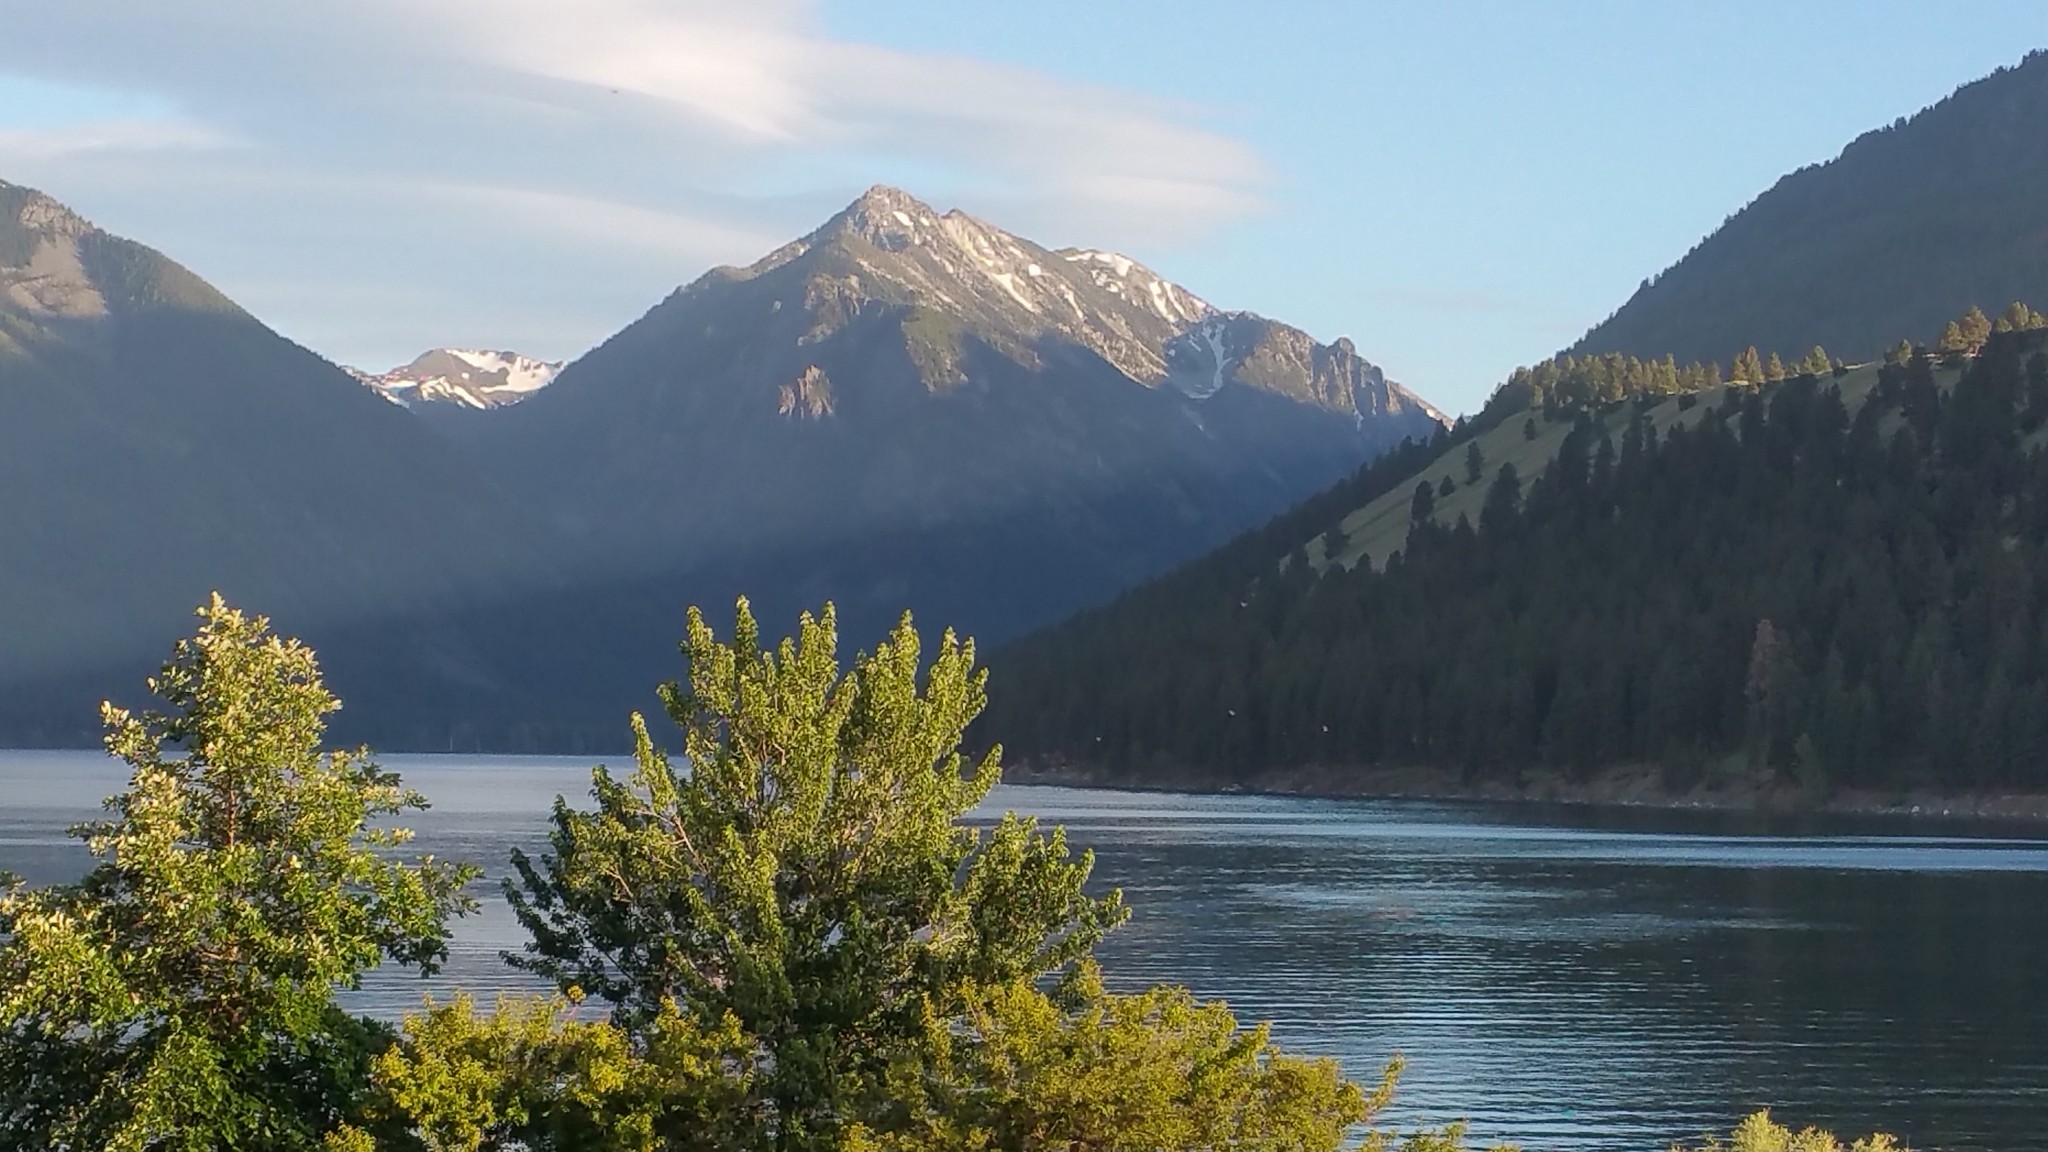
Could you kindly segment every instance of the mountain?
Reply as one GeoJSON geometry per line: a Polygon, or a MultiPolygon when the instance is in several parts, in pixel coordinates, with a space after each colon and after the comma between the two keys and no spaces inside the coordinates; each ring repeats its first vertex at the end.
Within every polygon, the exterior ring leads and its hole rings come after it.
{"type": "Polygon", "coordinates": [[[1552,410],[1388,455],[1344,484],[1169,577],[999,651],[990,663],[997,690],[979,734],[1029,763],[1150,785],[1504,791],[1643,769],[1667,792],[1778,790],[1812,804],[1843,788],[1880,796],[1918,791],[2048,792],[2048,332],[1996,333],[1980,354],[1938,365],[1926,357],[1755,386],[1552,410]]]}
{"type": "Polygon", "coordinates": [[[407,364],[375,376],[354,368],[346,369],[362,383],[395,404],[413,409],[484,410],[522,401],[551,383],[564,365],[560,362],[542,361],[513,352],[444,348],[429,350],[407,364]]]}
{"type": "Polygon", "coordinates": [[[320,646],[351,704],[395,724],[419,701],[458,709],[507,691],[489,632],[471,633],[450,621],[498,597],[526,598],[547,581],[532,542],[543,531],[456,450],[333,365],[275,333],[192,272],[152,249],[106,233],[44,194],[0,183],[0,731],[8,743],[74,743],[95,730],[98,699],[129,700],[210,590],[217,588],[320,646]]]}
{"type": "Polygon", "coordinates": [[[1479,415],[1430,443],[1401,449],[1194,563],[995,653],[996,693],[979,735],[1042,767],[1145,784],[1497,791],[1581,787],[1647,770],[1652,790],[1778,789],[1811,804],[1836,791],[2048,792],[2048,337],[2033,310],[1940,356],[1875,357],[1904,339],[1926,344],[1965,309],[2048,299],[2048,210],[2037,193],[2048,173],[2048,55],[2036,53],[1912,118],[1853,142],[1836,161],[1789,175],[1562,356],[1513,374],[1479,415]],[[1718,364],[1751,344],[1794,363],[1785,380],[1764,380],[1753,362],[1727,387],[1718,364]],[[1852,363],[1804,360],[1817,342],[1852,363]]]}
{"type": "Polygon", "coordinates": [[[99,698],[127,699],[212,588],[315,643],[350,708],[340,734],[392,747],[588,748],[618,741],[622,714],[675,671],[673,645],[687,603],[716,607],[747,591],[770,621],[833,598],[855,643],[876,634],[907,605],[925,619],[998,639],[1105,599],[1255,524],[1405,438],[1439,430],[1441,416],[1340,341],[1326,345],[1271,319],[1219,310],[1127,259],[1104,252],[1045,249],[956,212],[941,214],[899,192],[877,188],[813,233],[747,268],[712,270],[564,370],[511,353],[443,349],[367,381],[284,339],[168,256],[106,233],[35,190],[0,184],[0,702],[0,742],[73,743],[89,738],[99,698]]]}
{"type": "Polygon", "coordinates": [[[1932,344],[1945,322],[1978,305],[1993,316],[2014,300],[2048,301],[2048,199],[2039,194],[2048,176],[2048,52],[2036,52],[1911,117],[1859,137],[1831,161],[1786,175],[1670,268],[1649,280],[1612,317],[1591,330],[1571,351],[1726,362],[1748,344],[1792,359],[1818,344],[1849,361],[1867,360],[1901,338],[1932,344]]]}
{"type": "Polygon", "coordinates": [[[779,610],[834,599],[858,636],[909,604],[925,618],[998,639],[1109,597],[1252,526],[1408,437],[1428,437],[1442,416],[1359,355],[1349,341],[1321,344],[1299,330],[1249,313],[1221,311],[1124,256],[1090,250],[1050,250],[957,211],[941,213],[896,189],[876,187],[813,232],[745,268],[712,269],[566,369],[550,387],[517,405],[479,414],[454,431],[499,477],[576,537],[592,578],[717,593],[749,589],[779,610]]]}

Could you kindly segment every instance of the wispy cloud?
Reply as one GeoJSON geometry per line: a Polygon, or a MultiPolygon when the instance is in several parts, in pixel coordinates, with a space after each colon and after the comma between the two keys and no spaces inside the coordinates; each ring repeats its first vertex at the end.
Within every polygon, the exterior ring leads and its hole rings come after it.
{"type": "Polygon", "coordinates": [[[16,162],[49,160],[84,153],[147,153],[169,150],[210,150],[234,146],[235,140],[202,125],[174,118],[163,119],[91,120],[48,127],[0,127],[0,166],[16,162]]]}
{"type": "Polygon", "coordinates": [[[169,110],[158,118],[12,127],[0,108],[0,178],[38,183],[103,220],[192,262],[255,310],[328,353],[376,363],[442,340],[517,345],[538,328],[587,345],[710,263],[745,261],[811,223],[873,179],[896,179],[1052,240],[1150,246],[1187,240],[1258,207],[1267,173],[1252,148],[1203,124],[1203,112],[1134,93],[963,57],[906,52],[824,36],[810,3],[788,0],[356,0],[344,5],[281,5],[263,0],[111,0],[65,4],[0,0],[11,34],[0,42],[0,74],[143,96],[169,110]],[[293,300],[378,299],[377,284],[408,305],[389,316],[324,316],[293,300]],[[261,294],[294,277],[354,279],[326,293],[261,294]],[[438,286],[436,307],[418,307],[422,282],[438,286]]]}

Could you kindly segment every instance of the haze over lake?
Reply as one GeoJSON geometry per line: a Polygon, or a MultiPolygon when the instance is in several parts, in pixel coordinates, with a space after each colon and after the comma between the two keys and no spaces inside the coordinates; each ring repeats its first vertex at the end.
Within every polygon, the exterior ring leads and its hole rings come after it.
{"type": "MultiPolygon", "coordinates": [[[[1254,1019],[1270,1019],[1287,1047],[1337,1055],[1362,1078],[1398,1049],[1410,1060],[1396,1116],[1445,1120],[1468,1110],[1478,1135],[1517,1138],[1533,1149],[1659,1149],[1770,1104],[1787,1121],[1891,1129],[1921,1148],[2019,1149],[2048,1118],[2048,998],[2037,956],[2048,895],[2048,841],[1991,830],[1884,821],[1768,822],[1732,816],[1001,788],[988,813],[1014,808],[1066,826],[1074,843],[1098,851],[1097,880],[1124,888],[1136,914],[1104,949],[1108,973],[1121,986],[1183,981],[1254,1019]]],[[[384,760],[438,805],[415,822],[422,851],[482,862],[490,871],[483,914],[462,923],[449,969],[431,988],[489,991],[523,984],[496,959],[522,937],[494,890],[511,845],[538,846],[554,795],[582,796],[588,761],[393,756],[384,760]]],[[[75,877],[87,858],[62,832],[125,782],[125,767],[88,752],[0,752],[0,866],[42,883],[75,877]]],[[[392,970],[370,980],[356,1002],[382,1014],[409,1008],[424,991],[414,977],[392,970]]]]}

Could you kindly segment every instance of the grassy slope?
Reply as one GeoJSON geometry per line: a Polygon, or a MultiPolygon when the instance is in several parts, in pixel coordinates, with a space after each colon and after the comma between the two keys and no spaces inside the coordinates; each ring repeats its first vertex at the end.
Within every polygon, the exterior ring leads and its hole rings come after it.
{"type": "MultiPolygon", "coordinates": [[[[1476,438],[1486,464],[1479,484],[1465,483],[1465,445],[1456,446],[1395,489],[1343,517],[1335,531],[1311,539],[1304,552],[1318,572],[1334,560],[1348,568],[1367,561],[1377,568],[1405,544],[1416,481],[1426,481],[1436,489],[1447,476],[1457,485],[1451,496],[1437,498],[1435,518],[1448,527],[1462,515],[1477,525],[1486,490],[1503,464],[1512,463],[1525,486],[1553,460],[1571,426],[1568,421],[1547,421],[1538,413],[1533,413],[1538,435],[1526,440],[1523,417],[1512,418],[1476,438]]],[[[1699,404],[1681,411],[1676,396],[1665,399],[1648,412],[1661,435],[1677,424],[1692,425],[1723,400],[1726,387],[1699,394],[1699,404]]],[[[1878,365],[1866,364],[1853,367],[1846,376],[1826,382],[1839,388],[1852,415],[1877,385],[1878,365]]],[[[1605,417],[1609,428],[1617,442],[1628,422],[1628,407],[1621,404],[1605,417]]],[[[1936,366],[1936,381],[1945,392],[1961,377],[1961,370],[1936,366]]]]}

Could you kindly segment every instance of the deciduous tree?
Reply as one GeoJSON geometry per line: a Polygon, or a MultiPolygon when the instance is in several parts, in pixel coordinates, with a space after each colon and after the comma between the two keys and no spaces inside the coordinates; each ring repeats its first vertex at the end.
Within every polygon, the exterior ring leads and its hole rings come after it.
{"type": "Polygon", "coordinates": [[[339,704],[324,686],[312,652],[214,597],[151,686],[165,707],[140,713],[105,706],[106,747],[133,768],[129,789],[109,801],[110,819],[78,829],[98,863],[81,883],[42,889],[10,888],[0,905],[0,1142],[10,1147],[152,1152],[315,1148],[350,1122],[362,1104],[367,1062],[385,1038],[337,1008],[335,993],[387,958],[431,971],[445,954],[448,916],[468,907],[461,888],[473,872],[428,859],[405,863],[389,854],[406,836],[375,823],[426,804],[361,752],[322,751],[324,720],[339,704]]]}

